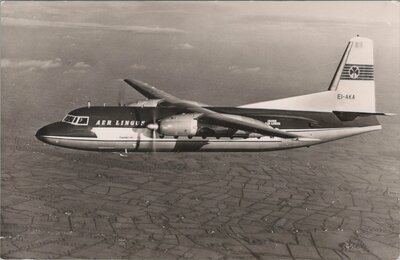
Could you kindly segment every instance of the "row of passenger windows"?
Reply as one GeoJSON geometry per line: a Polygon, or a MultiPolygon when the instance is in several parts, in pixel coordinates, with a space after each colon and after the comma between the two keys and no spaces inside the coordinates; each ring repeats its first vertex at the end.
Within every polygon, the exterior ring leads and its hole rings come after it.
{"type": "Polygon", "coordinates": [[[89,117],[85,116],[80,116],[66,115],[62,121],[63,122],[69,123],[75,125],[88,125],[89,119],[89,117]]]}

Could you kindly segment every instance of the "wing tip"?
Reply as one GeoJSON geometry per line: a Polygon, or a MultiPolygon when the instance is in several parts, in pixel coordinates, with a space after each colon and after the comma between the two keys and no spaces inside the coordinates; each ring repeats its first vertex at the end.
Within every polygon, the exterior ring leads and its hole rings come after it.
{"type": "Polygon", "coordinates": [[[395,113],[381,113],[385,116],[397,116],[397,114],[395,113]]]}
{"type": "Polygon", "coordinates": [[[129,84],[132,83],[130,84],[135,84],[140,85],[151,86],[147,83],[136,79],[132,79],[124,78],[125,79],[120,79],[123,81],[129,84]]]}

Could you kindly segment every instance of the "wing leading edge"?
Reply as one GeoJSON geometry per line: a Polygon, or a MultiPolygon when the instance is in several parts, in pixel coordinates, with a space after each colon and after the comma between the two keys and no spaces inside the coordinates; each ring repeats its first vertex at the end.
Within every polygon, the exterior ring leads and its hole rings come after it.
{"type": "Polygon", "coordinates": [[[124,79],[123,81],[125,82],[144,96],[150,99],[161,99],[165,102],[173,106],[185,109],[190,112],[197,113],[201,113],[203,118],[207,119],[210,123],[221,126],[257,133],[264,135],[273,136],[284,138],[295,138],[300,139],[303,137],[298,135],[273,128],[261,121],[252,118],[236,115],[219,113],[211,110],[194,101],[186,100],[178,98],[155,87],[138,80],[124,79]]]}

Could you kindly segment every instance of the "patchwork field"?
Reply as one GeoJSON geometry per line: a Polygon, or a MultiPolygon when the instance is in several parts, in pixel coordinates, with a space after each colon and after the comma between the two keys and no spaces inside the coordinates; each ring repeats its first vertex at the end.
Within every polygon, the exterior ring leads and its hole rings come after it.
{"type": "Polygon", "coordinates": [[[190,258],[233,259],[396,259],[399,254],[399,200],[400,196],[399,175],[399,154],[393,146],[382,144],[387,139],[386,130],[319,146],[289,151],[265,153],[186,153],[131,154],[128,158],[121,158],[117,154],[95,153],[67,150],[43,144],[33,138],[20,138],[13,136],[3,137],[1,188],[1,258],[149,258],[167,259],[190,258]]]}

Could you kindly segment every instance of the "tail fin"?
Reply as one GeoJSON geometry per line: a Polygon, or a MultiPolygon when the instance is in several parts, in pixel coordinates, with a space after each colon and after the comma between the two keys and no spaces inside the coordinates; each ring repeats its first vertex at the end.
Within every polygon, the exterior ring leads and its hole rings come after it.
{"type": "Polygon", "coordinates": [[[344,54],[329,87],[329,91],[335,91],[336,101],[335,110],[340,111],[375,112],[375,87],[374,76],[373,53],[373,43],[370,39],[357,36],[351,39],[347,46],[344,54]]]}
{"type": "Polygon", "coordinates": [[[374,76],[373,53],[373,45],[372,40],[358,36],[351,39],[348,44],[338,67],[329,87],[328,91],[293,97],[244,105],[239,107],[246,108],[280,109],[293,110],[330,112],[334,111],[341,112],[357,112],[358,114],[371,113],[375,113],[375,87],[374,76]]]}

